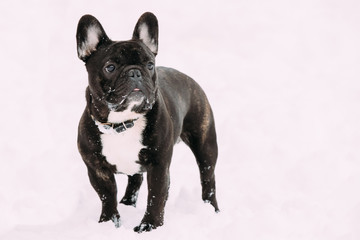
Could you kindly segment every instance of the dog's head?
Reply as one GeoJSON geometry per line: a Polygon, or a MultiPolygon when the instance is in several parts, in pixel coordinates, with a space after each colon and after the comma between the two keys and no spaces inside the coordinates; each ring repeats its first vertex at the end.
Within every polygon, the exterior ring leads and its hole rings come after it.
{"type": "Polygon", "coordinates": [[[133,34],[132,39],[128,41],[113,41],[109,39],[99,21],[94,17],[90,15],[84,15],[79,21],[76,35],[77,45],[78,57],[85,62],[88,73],[89,89],[91,97],[103,106],[107,106],[108,110],[117,112],[122,111],[131,106],[133,111],[140,113],[150,110],[155,102],[157,86],[157,77],[155,67],[155,58],[158,48],[158,23],[154,14],[146,12],[140,17],[135,27],[133,34]]]}

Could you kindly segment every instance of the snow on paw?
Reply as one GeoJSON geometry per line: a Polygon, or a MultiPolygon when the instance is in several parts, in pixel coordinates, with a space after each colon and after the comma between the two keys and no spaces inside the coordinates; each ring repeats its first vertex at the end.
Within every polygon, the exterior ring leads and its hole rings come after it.
{"type": "Polygon", "coordinates": [[[117,213],[113,214],[111,217],[107,217],[109,216],[107,215],[103,213],[102,213],[100,217],[99,223],[104,222],[106,222],[110,220],[114,223],[116,228],[119,228],[121,225],[120,219],[120,215],[117,213]]]}
{"type": "Polygon", "coordinates": [[[120,215],[116,214],[114,214],[111,218],[111,219],[117,229],[118,228],[121,226],[120,215]]]}
{"type": "Polygon", "coordinates": [[[157,229],[155,228],[157,227],[149,223],[141,223],[140,225],[134,228],[134,231],[140,233],[141,233],[145,231],[145,232],[149,232],[153,229],[157,229]]]}

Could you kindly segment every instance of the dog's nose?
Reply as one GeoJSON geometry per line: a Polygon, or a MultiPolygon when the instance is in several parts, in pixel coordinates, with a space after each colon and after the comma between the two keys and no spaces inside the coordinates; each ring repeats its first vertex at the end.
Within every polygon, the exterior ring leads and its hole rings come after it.
{"type": "Polygon", "coordinates": [[[132,69],[128,71],[128,77],[133,78],[139,78],[141,77],[141,73],[140,70],[136,69],[132,69]]]}

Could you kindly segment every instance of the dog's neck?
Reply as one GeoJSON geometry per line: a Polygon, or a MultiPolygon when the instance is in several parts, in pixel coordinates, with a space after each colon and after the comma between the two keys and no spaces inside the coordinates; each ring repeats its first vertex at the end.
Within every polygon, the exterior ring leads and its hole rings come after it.
{"type": "Polygon", "coordinates": [[[125,131],[130,128],[132,128],[135,124],[134,122],[138,120],[138,118],[134,119],[130,119],[123,122],[118,123],[104,122],[97,121],[93,115],[90,116],[98,127],[100,131],[100,132],[105,133],[111,133],[109,132],[116,133],[120,133],[125,131]]]}
{"type": "Polygon", "coordinates": [[[91,116],[93,120],[98,127],[101,133],[121,133],[134,126],[136,121],[140,118],[144,116],[143,115],[132,111],[133,106],[139,103],[135,102],[128,106],[126,110],[119,112],[114,111],[110,111],[107,118],[107,122],[103,122],[99,121],[92,115],[91,116]]]}

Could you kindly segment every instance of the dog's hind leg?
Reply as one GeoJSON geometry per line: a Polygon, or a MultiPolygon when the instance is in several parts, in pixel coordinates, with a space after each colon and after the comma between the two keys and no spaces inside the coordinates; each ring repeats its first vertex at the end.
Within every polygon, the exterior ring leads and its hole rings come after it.
{"type": "Polygon", "coordinates": [[[181,137],[184,142],[190,147],[195,156],[199,169],[202,188],[202,198],[205,202],[209,202],[215,209],[216,212],[219,212],[216,196],[215,177],[215,168],[217,160],[218,152],[215,127],[214,121],[211,111],[206,120],[205,118],[201,125],[202,126],[194,126],[194,124],[188,125],[186,130],[182,133],[181,137]]]}
{"type": "Polygon", "coordinates": [[[143,174],[136,174],[132,176],[128,176],[128,183],[125,194],[120,203],[127,205],[130,205],[136,207],[136,203],[138,195],[139,190],[141,185],[143,181],[143,174]]]}
{"type": "Polygon", "coordinates": [[[199,169],[202,188],[202,198],[205,202],[209,202],[215,209],[216,212],[219,212],[216,196],[215,175],[215,168],[217,160],[218,152],[216,137],[213,137],[215,133],[215,129],[213,129],[214,134],[211,134],[207,136],[203,143],[198,144],[198,140],[193,140],[192,146],[190,147],[194,153],[199,169]],[[195,145],[197,147],[192,147],[195,145]]]}

